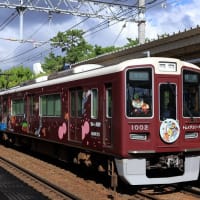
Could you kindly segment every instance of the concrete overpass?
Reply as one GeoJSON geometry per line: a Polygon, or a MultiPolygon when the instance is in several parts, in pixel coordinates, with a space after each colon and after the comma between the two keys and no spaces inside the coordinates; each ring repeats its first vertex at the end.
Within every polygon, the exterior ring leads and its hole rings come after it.
{"type": "Polygon", "coordinates": [[[118,51],[102,55],[92,59],[82,62],[75,64],[86,64],[93,63],[105,65],[105,66],[117,63],[128,59],[144,57],[147,56],[147,52],[149,52],[151,56],[155,56],[179,58],[186,61],[190,61],[200,66],[200,27],[198,26],[195,28],[193,28],[189,30],[185,30],[184,32],[178,32],[160,39],[155,40],[144,44],[132,47],[122,49],[118,51]]]}

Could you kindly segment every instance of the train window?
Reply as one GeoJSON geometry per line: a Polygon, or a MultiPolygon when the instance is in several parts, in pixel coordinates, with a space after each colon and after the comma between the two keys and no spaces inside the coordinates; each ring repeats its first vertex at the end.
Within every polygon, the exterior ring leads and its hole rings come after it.
{"type": "Polygon", "coordinates": [[[112,117],[112,89],[110,88],[106,88],[106,116],[110,118],[112,117]]]}
{"type": "Polygon", "coordinates": [[[60,94],[55,94],[51,95],[45,95],[40,97],[40,112],[41,116],[61,116],[61,99],[60,94]]]}
{"type": "Polygon", "coordinates": [[[53,110],[54,104],[54,96],[50,95],[49,95],[46,102],[47,106],[45,107],[47,108],[46,111],[47,109],[46,113],[47,111],[46,115],[49,116],[54,116],[54,108],[53,110]]]}
{"type": "Polygon", "coordinates": [[[12,115],[24,115],[24,104],[25,106],[24,101],[23,99],[19,99],[17,100],[12,100],[12,115]]]}
{"type": "Polygon", "coordinates": [[[96,89],[92,89],[91,92],[91,118],[95,118],[95,120],[98,116],[98,90],[96,89]]]}
{"type": "Polygon", "coordinates": [[[73,89],[70,93],[70,113],[71,117],[75,117],[75,112],[76,114],[75,110],[76,112],[76,102],[75,104],[76,100],[75,102],[76,97],[75,99],[76,95],[76,94],[74,90],[73,89]]]}
{"type": "Polygon", "coordinates": [[[82,117],[82,113],[84,112],[84,97],[83,90],[81,89],[72,89],[70,92],[70,113],[71,117],[82,117]]]}
{"type": "Polygon", "coordinates": [[[200,117],[200,76],[198,73],[189,71],[188,70],[184,70],[183,73],[183,116],[186,117],[200,117]]]}
{"type": "Polygon", "coordinates": [[[34,105],[33,96],[30,96],[29,101],[29,110],[30,116],[33,116],[34,110],[34,105]]]}
{"type": "Polygon", "coordinates": [[[126,108],[127,116],[130,117],[151,117],[152,115],[152,69],[150,68],[137,68],[135,69],[131,69],[127,70],[126,75],[126,103],[127,101],[126,108]]]}
{"type": "Polygon", "coordinates": [[[176,85],[174,84],[169,83],[165,83],[160,85],[160,119],[163,120],[168,119],[166,118],[171,118],[176,119],[176,85]]]}
{"type": "Polygon", "coordinates": [[[61,116],[61,100],[60,95],[58,95],[54,97],[54,107],[55,105],[54,110],[54,115],[57,116],[61,116]]]}
{"type": "Polygon", "coordinates": [[[129,80],[136,81],[143,81],[141,80],[145,81],[148,81],[149,79],[149,73],[146,71],[130,71],[129,74],[129,80]]]}
{"type": "Polygon", "coordinates": [[[84,113],[83,102],[83,92],[81,89],[77,91],[77,111],[78,117],[82,117],[83,111],[84,113]]]}

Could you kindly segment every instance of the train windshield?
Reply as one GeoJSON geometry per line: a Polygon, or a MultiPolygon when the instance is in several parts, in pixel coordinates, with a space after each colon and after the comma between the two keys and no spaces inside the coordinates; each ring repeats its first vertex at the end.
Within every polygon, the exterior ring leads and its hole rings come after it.
{"type": "Polygon", "coordinates": [[[183,73],[183,116],[186,117],[200,117],[200,74],[186,70],[184,70],[183,73]]]}
{"type": "Polygon", "coordinates": [[[161,84],[160,85],[160,120],[164,120],[168,118],[171,118],[176,119],[176,110],[177,112],[176,105],[176,88],[176,84],[172,83],[163,83],[161,84]]]}
{"type": "Polygon", "coordinates": [[[152,115],[152,69],[150,68],[137,68],[135,69],[131,69],[127,70],[126,75],[126,103],[126,113],[128,117],[151,117],[152,115]]]}

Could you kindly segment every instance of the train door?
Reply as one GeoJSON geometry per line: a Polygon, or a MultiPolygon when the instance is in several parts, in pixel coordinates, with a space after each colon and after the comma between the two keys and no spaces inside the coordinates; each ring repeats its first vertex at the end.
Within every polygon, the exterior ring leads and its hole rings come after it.
{"type": "Polygon", "coordinates": [[[176,98],[177,94],[176,83],[160,83],[159,88],[159,94],[160,116],[160,121],[163,121],[168,118],[175,119],[177,118],[177,100],[176,98]]]}
{"type": "Polygon", "coordinates": [[[112,145],[112,85],[109,84],[105,86],[105,90],[104,99],[105,97],[104,104],[104,121],[103,119],[104,123],[103,138],[103,145],[106,147],[111,147],[112,145]]]}
{"type": "Polygon", "coordinates": [[[33,102],[33,97],[31,95],[27,95],[27,98],[24,98],[25,102],[25,112],[24,121],[22,126],[25,126],[23,127],[27,126],[25,131],[25,128],[23,128],[23,131],[28,132],[30,132],[29,128],[32,128],[30,127],[32,116],[32,110],[33,112],[32,108],[33,102]]]}
{"type": "Polygon", "coordinates": [[[79,142],[83,141],[82,140],[82,129],[81,131],[82,125],[82,114],[84,111],[82,99],[83,99],[83,90],[80,88],[75,88],[70,90],[70,113],[69,130],[69,140],[79,142]]]}
{"type": "Polygon", "coordinates": [[[9,107],[10,109],[9,98],[5,97],[2,97],[1,110],[2,108],[1,113],[2,111],[2,117],[1,122],[6,124],[8,128],[11,128],[8,123],[10,110],[9,107]]]}
{"type": "Polygon", "coordinates": [[[157,81],[159,81],[158,84],[159,101],[158,103],[159,107],[158,112],[159,110],[159,121],[160,121],[158,129],[160,133],[160,136],[161,140],[157,140],[159,144],[159,146],[161,145],[162,147],[163,142],[166,144],[173,143],[178,139],[180,131],[180,127],[179,122],[180,122],[179,115],[180,110],[178,106],[178,99],[180,99],[178,89],[178,79],[174,78],[173,78],[169,80],[169,78],[158,78],[157,81]]]}
{"type": "Polygon", "coordinates": [[[25,111],[26,116],[27,128],[27,132],[30,132],[28,133],[39,135],[40,130],[40,126],[41,120],[37,117],[39,117],[39,101],[37,96],[31,94],[27,96],[26,107],[25,111]]]}

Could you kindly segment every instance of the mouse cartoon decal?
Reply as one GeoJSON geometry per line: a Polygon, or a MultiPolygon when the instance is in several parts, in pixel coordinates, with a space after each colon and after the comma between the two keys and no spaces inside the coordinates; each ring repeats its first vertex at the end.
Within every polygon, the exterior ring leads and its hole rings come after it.
{"type": "Polygon", "coordinates": [[[179,125],[176,120],[172,119],[168,119],[164,120],[161,124],[160,129],[160,135],[163,141],[167,143],[171,143],[175,142],[178,138],[180,134],[180,129],[179,125]]]}

